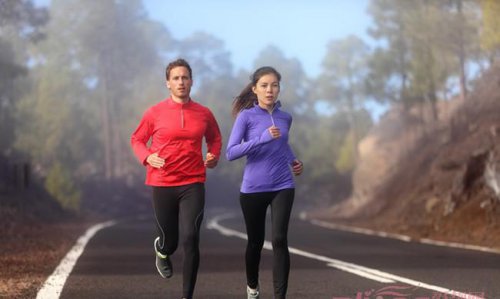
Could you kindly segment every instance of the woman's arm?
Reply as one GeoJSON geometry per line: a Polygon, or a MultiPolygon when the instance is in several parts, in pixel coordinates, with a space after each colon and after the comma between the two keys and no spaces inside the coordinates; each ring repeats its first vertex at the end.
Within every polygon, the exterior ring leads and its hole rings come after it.
{"type": "Polygon", "coordinates": [[[240,158],[250,153],[261,145],[265,143],[269,142],[273,140],[273,138],[268,130],[264,130],[262,134],[253,138],[249,140],[243,140],[247,129],[248,120],[245,114],[240,113],[236,119],[234,124],[229,138],[227,147],[226,152],[226,158],[230,161],[240,158]]]}

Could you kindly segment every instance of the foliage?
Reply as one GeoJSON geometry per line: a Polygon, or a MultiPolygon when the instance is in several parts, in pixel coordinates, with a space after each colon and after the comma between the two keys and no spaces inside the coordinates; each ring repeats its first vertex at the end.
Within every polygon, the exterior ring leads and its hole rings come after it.
{"type": "Polygon", "coordinates": [[[356,154],[358,154],[357,150],[352,147],[357,147],[360,142],[355,140],[359,133],[363,137],[367,134],[372,125],[371,119],[368,112],[365,110],[359,110],[354,116],[358,125],[356,128],[358,132],[354,133],[352,129],[346,132],[343,140],[339,145],[338,153],[336,157],[335,163],[335,167],[339,174],[344,175],[350,175],[354,170],[356,166],[357,158],[356,154]]]}
{"type": "Polygon", "coordinates": [[[45,181],[45,186],[47,191],[60,203],[63,208],[75,211],[79,211],[80,206],[81,194],[71,177],[70,171],[64,167],[61,163],[55,162],[57,163],[52,164],[45,181]]]}
{"type": "Polygon", "coordinates": [[[474,45],[477,39],[478,25],[472,3],[465,13],[463,7],[464,0],[442,1],[437,0],[419,1],[375,0],[371,3],[369,12],[374,18],[374,27],[370,28],[370,34],[376,39],[382,42],[375,51],[370,63],[371,72],[367,84],[371,95],[380,101],[403,104],[407,109],[415,104],[429,102],[435,105],[439,94],[447,95],[450,90],[449,82],[455,78],[460,78],[460,87],[461,94],[466,95],[466,65],[476,57],[474,45]]]}
{"type": "Polygon", "coordinates": [[[293,107],[293,111],[299,113],[307,111],[308,105],[310,105],[309,99],[307,99],[308,89],[308,79],[300,62],[295,58],[291,58],[285,57],[284,52],[275,46],[271,45],[264,48],[259,54],[254,63],[254,68],[251,72],[258,68],[266,65],[270,65],[276,68],[281,73],[282,77],[280,97],[283,103],[289,107],[293,107]]]}
{"type": "Polygon", "coordinates": [[[498,17],[500,14],[500,2],[496,0],[480,0],[482,10],[483,14],[483,29],[481,35],[481,46],[484,50],[493,52],[498,53],[500,49],[500,18],[498,17]]]}
{"type": "MultiPolygon", "coordinates": [[[[370,44],[356,36],[334,39],[327,46],[320,75],[309,77],[298,59],[286,56],[277,45],[269,45],[263,49],[253,62],[253,69],[234,72],[230,54],[221,39],[207,32],[197,32],[183,39],[174,39],[165,25],[149,18],[141,1],[52,0],[48,10],[34,7],[31,1],[0,0],[0,142],[0,155],[20,150],[30,155],[36,175],[46,178],[47,186],[54,195],[69,207],[77,207],[80,186],[88,180],[143,182],[144,168],[135,161],[129,146],[130,135],[146,108],[168,96],[164,75],[165,64],[173,58],[184,57],[191,63],[194,73],[193,99],[209,107],[217,118],[225,141],[229,135],[233,121],[230,112],[233,99],[249,81],[249,76],[258,66],[273,65],[282,75],[280,99],[284,109],[294,115],[290,143],[297,156],[306,166],[297,189],[300,197],[314,197],[314,204],[332,203],[348,195],[350,188],[350,175],[356,165],[358,143],[372,125],[372,117],[367,110],[371,102],[409,107],[426,102],[436,103],[441,98],[450,98],[458,93],[465,94],[474,78],[466,70],[481,64],[498,50],[496,1],[483,0],[480,8],[474,0],[422,1],[372,0],[368,10],[374,21],[369,33],[375,42],[370,44]],[[482,49],[478,48],[481,9],[483,14],[482,49]],[[329,112],[322,111],[319,104],[327,105],[329,112]]],[[[241,179],[243,160],[230,163],[222,159],[214,173],[214,185],[223,190],[236,190],[241,179]]]]}
{"type": "Polygon", "coordinates": [[[17,102],[22,95],[23,91],[26,87],[26,83],[24,79],[28,72],[25,63],[27,53],[28,45],[32,44],[39,40],[43,37],[42,28],[47,20],[47,13],[45,9],[35,8],[32,2],[27,0],[19,1],[0,0],[0,107],[0,134],[2,141],[0,144],[0,154],[9,155],[12,151],[12,144],[15,138],[14,131],[17,120],[14,116],[15,107],[17,102]]]}
{"type": "Polygon", "coordinates": [[[369,56],[369,51],[368,47],[362,40],[355,36],[349,36],[343,39],[331,41],[328,46],[327,53],[323,61],[323,70],[318,79],[318,86],[317,93],[320,98],[327,101],[333,105],[339,112],[346,113],[349,128],[340,134],[349,136],[343,139],[351,143],[342,145],[341,156],[335,165],[342,167],[338,171],[345,173],[353,169],[357,156],[357,145],[363,134],[360,130],[360,126],[356,115],[364,106],[367,100],[365,83],[368,72],[368,67],[367,60],[369,56]],[[349,150],[352,152],[345,152],[349,150]]]}

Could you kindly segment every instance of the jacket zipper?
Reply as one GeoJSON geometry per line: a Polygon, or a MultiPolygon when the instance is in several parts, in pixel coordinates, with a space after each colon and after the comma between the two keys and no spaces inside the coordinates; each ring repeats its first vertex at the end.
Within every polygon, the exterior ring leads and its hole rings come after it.
{"type": "Polygon", "coordinates": [[[268,109],[268,112],[270,115],[273,127],[274,125],[275,127],[275,124],[274,119],[272,114],[275,108],[275,104],[272,109],[269,111],[268,109]]]}
{"type": "Polygon", "coordinates": [[[183,106],[181,106],[181,128],[184,129],[184,117],[183,106]]]}

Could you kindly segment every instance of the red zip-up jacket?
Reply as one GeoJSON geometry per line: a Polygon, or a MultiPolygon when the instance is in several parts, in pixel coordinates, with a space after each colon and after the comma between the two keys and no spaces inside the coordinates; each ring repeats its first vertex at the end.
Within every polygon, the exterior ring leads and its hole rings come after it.
{"type": "Polygon", "coordinates": [[[191,100],[183,104],[178,103],[169,98],[149,108],[144,114],[137,128],[131,137],[131,146],[138,160],[147,167],[145,184],[153,186],[179,186],[199,182],[206,182],[206,170],[204,164],[202,152],[202,140],[204,136],[207,144],[207,151],[213,154],[218,161],[222,144],[221,134],[217,122],[209,109],[191,100]],[[151,167],[146,161],[147,157],[157,151],[159,156],[165,160],[165,164],[161,169],[151,167]],[[148,148],[148,143],[151,138],[151,143],[148,148]]]}

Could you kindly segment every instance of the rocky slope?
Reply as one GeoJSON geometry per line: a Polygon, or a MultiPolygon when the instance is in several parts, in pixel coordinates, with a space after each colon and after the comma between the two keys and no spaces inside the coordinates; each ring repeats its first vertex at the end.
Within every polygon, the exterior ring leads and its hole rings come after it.
{"type": "Polygon", "coordinates": [[[434,120],[428,106],[415,107],[408,111],[397,107],[388,112],[359,145],[360,158],[353,179],[353,192],[350,198],[326,211],[311,213],[312,217],[410,235],[419,238],[423,237],[495,247],[500,249],[500,67],[496,66],[483,75],[475,85],[475,90],[464,100],[455,99],[438,103],[438,119],[434,120]]]}

